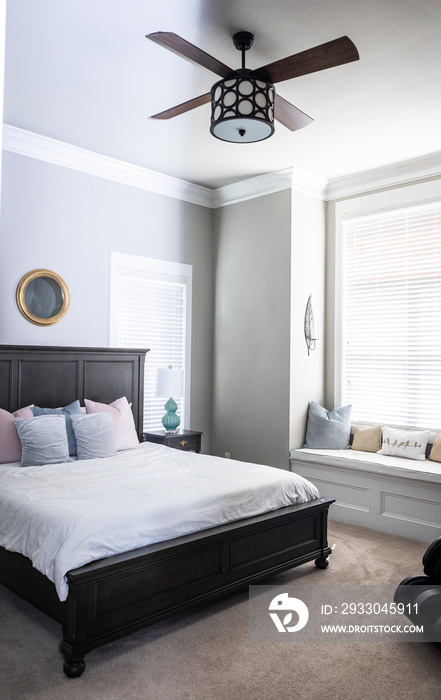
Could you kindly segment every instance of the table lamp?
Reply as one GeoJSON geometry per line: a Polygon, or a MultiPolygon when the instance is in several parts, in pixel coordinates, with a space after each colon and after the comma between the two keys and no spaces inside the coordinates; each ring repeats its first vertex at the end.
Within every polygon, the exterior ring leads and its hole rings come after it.
{"type": "Polygon", "coordinates": [[[176,433],[180,423],[180,418],[176,413],[178,407],[173,398],[182,398],[183,394],[183,369],[174,369],[171,365],[167,368],[159,368],[157,372],[157,379],[156,396],[165,398],[169,397],[164,407],[166,412],[162,419],[162,424],[166,433],[176,433]]]}

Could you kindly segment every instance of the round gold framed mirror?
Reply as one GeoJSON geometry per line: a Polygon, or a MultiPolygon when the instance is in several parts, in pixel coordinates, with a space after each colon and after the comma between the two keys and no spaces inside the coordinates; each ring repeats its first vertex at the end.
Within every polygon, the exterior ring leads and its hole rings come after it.
{"type": "Polygon", "coordinates": [[[70,297],[67,285],[59,275],[47,269],[37,269],[29,272],[20,279],[16,291],[16,301],[21,314],[30,322],[36,325],[45,326],[56,324],[66,315],[70,302],[70,297]]]}

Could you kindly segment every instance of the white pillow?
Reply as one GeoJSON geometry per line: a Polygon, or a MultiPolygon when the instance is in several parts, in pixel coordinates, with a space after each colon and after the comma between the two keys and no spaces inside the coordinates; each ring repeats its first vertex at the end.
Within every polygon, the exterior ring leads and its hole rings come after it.
{"type": "Polygon", "coordinates": [[[392,456],[397,456],[421,461],[425,460],[426,447],[430,436],[430,431],[407,431],[383,426],[382,447],[377,453],[392,456]]]}
{"type": "Polygon", "coordinates": [[[77,414],[72,416],[72,424],[77,446],[77,455],[79,460],[109,457],[116,454],[114,432],[114,426],[112,418],[109,413],[97,413],[95,414],[77,414]]]}

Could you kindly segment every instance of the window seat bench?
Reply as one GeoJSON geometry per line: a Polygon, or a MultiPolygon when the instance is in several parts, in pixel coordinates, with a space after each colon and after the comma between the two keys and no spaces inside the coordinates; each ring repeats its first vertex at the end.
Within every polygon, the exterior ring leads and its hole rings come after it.
{"type": "Polygon", "coordinates": [[[441,535],[441,463],[428,460],[420,461],[349,449],[338,450],[300,448],[290,451],[290,468],[316,485],[322,497],[334,498],[335,502],[330,509],[330,519],[366,527],[427,542],[441,535]]]}

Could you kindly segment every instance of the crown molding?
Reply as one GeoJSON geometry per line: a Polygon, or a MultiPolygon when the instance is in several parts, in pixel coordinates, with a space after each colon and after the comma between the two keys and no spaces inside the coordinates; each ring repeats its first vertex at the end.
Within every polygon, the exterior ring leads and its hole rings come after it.
{"type": "Polygon", "coordinates": [[[3,146],[4,150],[61,166],[137,188],[207,207],[212,207],[213,191],[209,188],[191,183],[115,159],[92,152],[63,142],[9,125],[4,123],[3,132],[3,146]]]}
{"type": "Polygon", "coordinates": [[[78,171],[151,192],[213,209],[244,201],[287,189],[293,189],[324,200],[334,200],[359,195],[367,192],[411,183],[417,181],[441,176],[441,152],[436,153],[334,179],[330,181],[303,170],[290,168],[261,175],[215,189],[195,184],[89,151],[75,146],[10,125],[3,124],[3,149],[7,151],[78,171]]]}
{"type": "Polygon", "coordinates": [[[216,208],[238,203],[287,189],[295,189],[319,198],[323,199],[327,184],[327,180],[315,176],[310,173],[293,168],[289,168],[282,170],[276,171],[246,179],[214,190],[214,207],[216,208]]]}
{"type": "Polygon", "coordinates": [[[215,189],[213,193],[213,200],[214,208],[216,208],[238,203],[286,189],[290,189],[292,185],[292,169],[284,170],[253,177],[215,189]]]}
{"type": "Polygon", "coordinates": [[[308,173],[290,168],[247,179],[230,185],[214,189],[198,185],[89,151],[51,138],[10,125],[3,124],[3,149],[7,151],[127,185],[210,208],[215,208],[262,196],[293,187],[322,197],[325,189],[324,181],[308,173]]]}
{"type": "Polygon", "coordinates": [[[329,181],[325,194],[326,200],[332,200],[354,196],[376,190],[408,184],[420,180],[441,176],[441,151],[431,154],[408,160],[338,178],[329,181]]]}

